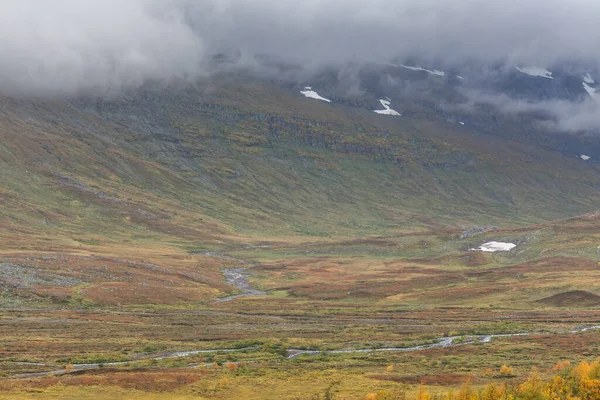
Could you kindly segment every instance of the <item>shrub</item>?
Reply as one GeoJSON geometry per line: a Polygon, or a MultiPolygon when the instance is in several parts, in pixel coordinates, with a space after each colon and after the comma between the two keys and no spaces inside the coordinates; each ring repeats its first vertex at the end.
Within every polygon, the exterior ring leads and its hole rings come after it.
{"type": "MultiPolygon", "coordinates": [[[[407,398],[411,400],[515,400],[600,400],[600,360],[591,363],[583,362],[572,368],[566,360],[556,364],[552,370],[561,372],[561,376],[555,376],[547,381],[542,378],[537,368],[533,368],[525,381],[519,384],[514,384],[491,383],[480,389],[473,388],[468,380],[456,393],[449,392],[444,395],[437,394],[433,397],[423,385],[419,386],[415,395],[407,398]]],[[[405,392],[387,391],[376,392],[365,395],[365,400],[407,400],[405,392]]],[[[501,376],[513,376],[513,368],[503,365],[500,369],[501,376]]]]}
{"type": "Polygon", "coordinates": [[[559,361],[553,366],[552,371],[562,371],[570,367],[571,364],[570,361],[559,361]]]}
{"type": "Polygon", "coordinates": [[[233,362],[229,362],[229,360],[226,364],[226,368],[227,367],[229,371],[234,372],[236,372],[238,369],[238,364],[237,364],[233,362]]]}
{"type": "Polygon", "coordinates": [[[510,377],[514,376],[513,368],[509,366],[505,365],[502,365],[500,368],[499,372],[502,377],[510,377]]]}
{"type": "Polygon", "coordinates": [[[418,388],[416,395],[415,400],[432,400],[432,397],[430,393],[425,389],[423,385],[420,385],[418,388]]]}
{"type": "Polygon", "coordinates": [[[369,393],[365,396],[365,400],[407,400],[406,392],[397,390],[383,390],[376,393],[369,393]]]}

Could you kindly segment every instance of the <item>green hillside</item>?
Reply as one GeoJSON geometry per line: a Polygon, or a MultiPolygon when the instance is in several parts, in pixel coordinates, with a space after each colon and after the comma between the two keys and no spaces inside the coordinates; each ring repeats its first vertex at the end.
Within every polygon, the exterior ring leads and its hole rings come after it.
{"type": "Polygon", "coordinates": [[[257,82],[232,83],[224,82],[194,89],[151,88],[116,99],[22,100],[7,98],[1,99],[0,148],[4,234],[12,236],[15,228],[24,238],[43,235],[46,240],[123,240],[158,239],[170,242],[191,242],[200,247],[227,243],[235,236],[272,238],[294,236],[361,236],[448,225],[522,225],[589,212],[600,205],[598,169],[592,160],[586,161],[540,146],[460,129],[444,120],[388,117],[353,108],[311,100],[274,85],[257,82]]]}

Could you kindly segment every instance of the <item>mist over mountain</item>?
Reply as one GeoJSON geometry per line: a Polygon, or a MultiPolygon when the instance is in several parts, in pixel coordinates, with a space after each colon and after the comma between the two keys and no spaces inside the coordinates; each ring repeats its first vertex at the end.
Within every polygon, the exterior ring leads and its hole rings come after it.
{"type": "Polygon", "coordinates": [[[420,2],[379,0],[369,2],[348,0],[294,2],[287,0],[277,2],[240,0],[135,0],[124,2],[113,0],[91,0],[83,3],[75,0],[56,0],[50,5],[31,0],[6,0],[0,5],[2,62],[0,66],[3,87],[22,88],[28,84],[32,89],[49,87],[51,80],[70,78],[83,87],[101,83],[130,85],[145,79],[169,79],[209,72],[208,59],[216,54],[237,52],[240,63],[250,63],[258,55],[266,55],[303,66],[342,65],[352,62],[383,62],[410,57],[452,65],[471,60],[533,65],[545,68],[560,60],[584,60],[596,65],[600,60],[596,47],[600,34],[595,17],[600,9],[600,5],[591,1],[552,1],[530,0],[523,2],[512,0],[498,4],[477,0],[450,1],[446,0],[429,0],[420,2]]]}
{"type": "MultiPolygon", "coordinates": [[[[298,84],[311,81],[329,71],[337,75],[336,91],[339,96],[373,91],[360,75],[367,65],[404,65],[445,72],[444,79],[456,81],[460,76],[460,87],[455,88],[466,103],[485,102],[507,112],[541,111],[551,113],[557,121],[550,128],[566,131],[594,131],[600,127],[599,107],[593,98],[600,57],[596,47],[600,34],[595,16],[600,10],[600,4],[590,1],[549,1],[533,0],[496,3],[477,0],[450,1],[446,0],[408,1],[375,0],[368,2],[353,0],[312,1],[186,0],[133,0],[125,2],[114,0],[56,0],[52,4],[29,0],[5,0],[0,5],[0,92],[11,95],[46,96],[87,94],[109,96],[140,87],[147,82],[194,84],[197,80],[220,73],[246,74],[298,84]],[[532,68],[554,72],[553,78],[525,74],[532,68]],[[582,86],[582,76],[590,76],[587,86],[582,86]]],[[[398,77],[386,73],[379,81],[387,80],[395,93],[407,95],[415,88],[414,81],[398,85],[398,77]]],[[[418,94],[431,92],[431,85],[420,86],[418,94]]]]}

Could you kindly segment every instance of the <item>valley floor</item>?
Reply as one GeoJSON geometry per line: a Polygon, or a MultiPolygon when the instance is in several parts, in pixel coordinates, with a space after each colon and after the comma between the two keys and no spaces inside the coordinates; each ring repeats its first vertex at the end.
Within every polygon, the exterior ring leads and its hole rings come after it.
{"type": "Polygon", "coordinates": [[[600,316],[598,291],[600,272],[591,242],[599,225],[596,214],[529,228],[491,230],[464,238],[460,230],[442,230],[375,238],[272,243],[191,254],[165,248],[162,253],[142,252],[144,258],[128,259],[115,248],[108,257],[84,252],[6,253],[1,256],[3,292],[0,314],[0,398],[215,398],[364,399],[377,393],[404,398],[423,384],[431,394],[455,391],[468,380],[475,390],[494,382],[519,386],[536,366],[544,379],[554,376],[556,362],[569,359],[573,364],[597,358],[600,316]],[[493,239],[516,243],[516,248],[506,252],[490,253],[469,250],[493,239]],[[513,368],[509,377],[499,373],[501,366],[513,368]]]}

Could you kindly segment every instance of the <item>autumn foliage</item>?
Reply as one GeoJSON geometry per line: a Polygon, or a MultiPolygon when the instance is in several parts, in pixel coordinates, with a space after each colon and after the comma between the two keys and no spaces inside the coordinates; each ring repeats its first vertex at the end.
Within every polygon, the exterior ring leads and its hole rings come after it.
{"type": "MultiPolygon", "coordinates": [[[[389,399],[416,400],[600,400],[600,361],[595,361],[591,363],[583,362],[573,367],[569,361],[560,361],[550,371],[556,375],[550,378],[544,379],[538,369],[534,367],[524,381],[515,382],[504,379],[500,382],[491,383],[483,387],[475,388],[468,379],[458,391],[444,394],[432,394],[422,385],[418,387],[416,393],[409,395],[396,393],[393,395],[389,392],[384,391],[376,393],[370,393],[364,398],[371,400],[385,400],[389,399]]],[[[504,365],[500,370],[500,376],[506,377],[514,375],[512,368],[504,365]]]]}
{"type": "Polygon", "coordinates": [[[513,376],[513,368],[506,365],[502,365],[499,371],[500,375],[504,377],[508,377],[513,376]]]}

